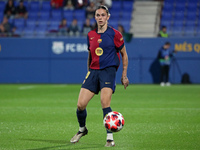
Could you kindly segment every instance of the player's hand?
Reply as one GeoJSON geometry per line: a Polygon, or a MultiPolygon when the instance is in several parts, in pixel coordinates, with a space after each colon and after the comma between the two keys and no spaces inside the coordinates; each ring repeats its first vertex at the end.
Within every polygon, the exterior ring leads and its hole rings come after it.
{"type": "Polygon", "coordinates": [[[129,80],[128,80],[127,76],[123,76],[122,75],[121,80],[122,85],[124,85],[125,90],[126,88],[129,84],[129,80]]]}

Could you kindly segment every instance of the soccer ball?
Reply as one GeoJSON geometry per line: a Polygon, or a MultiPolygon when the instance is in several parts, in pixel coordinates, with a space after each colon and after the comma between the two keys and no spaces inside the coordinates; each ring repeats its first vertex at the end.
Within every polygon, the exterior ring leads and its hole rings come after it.
{"type": "Polygon", "coordinates": [[[124,122],[124,118],[121,113],[114,111],[113,112],[109,112],[104,118],[103,121],[105,128],[109,131],[113,132],[117,132],[121,130],[123,128],[125,120],[124,122]]]}

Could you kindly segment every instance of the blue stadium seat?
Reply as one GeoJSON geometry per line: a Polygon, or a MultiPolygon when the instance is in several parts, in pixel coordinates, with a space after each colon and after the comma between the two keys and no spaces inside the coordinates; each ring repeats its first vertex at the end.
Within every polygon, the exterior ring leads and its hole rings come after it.
{"type": "Polygon", "coordinates": [[[26,37],[33,37],[34,35],[34,29],[36,28],[31,27],[28,27],[24,28],[23,32],[23,36],[26,37]]]}
{"type": "Polygon", "coordinates": [[[121,21],[122,19],[125,20],[131,21],[132,14],[131,13],[126,11],[122,11],[121,15],[120,19],[121,17],[121,21]]]}
{"type": "Polygon", "coordinates": [[[49,23],[48,21],[39,21],[38,23],[38,27],[41,28],[47,28],[47,27],[49,23]]]}
{"type": "Polygon", "coordinates": [[[17,35],[20,35],[21,36],[23,32],[23,28],[16,28],[15,32],[13,32],[17,35]]]}
{"type": "Polygon", "coordinates": [[[18,28],[19,28],[23,29],[25,25],[25,20],[23,19],[15,19],[14,21],[14,25],[18,28]]]}
{"type": "Polygon", "coordinates": [[[122,6],[123,4],[123,10],[132,11],[133,9],[133,2],[131,1],[121,1],[123,2],[122,6]]]}
{"type": "Polygon", "coordinates": [[[75,18],[79,21],[85,21],[85,10],[76,10],[74,13],[74,18],[75,18]]]}
{"type": "Polygon", "coordinates": [[[29,10],[39,11],[40,9],[40,2],[38,1],[31,1],[29,4],[29,10]]]}
{"type": "Polygon", "coordinates": [[[178,12],[179,11],[180,12],[184,12],[186,10],[186,6],[185,3],[176,3],[175,11],[178,12]]]}
{"type": "Polygon", "coordinates": [[[38,37],[45,37],[47,33],[47,28],[43,27],[36,27],[35,30],[35,36],[38,37]]]}
{"type": "Polygon", "coordinates": [[[183,12],[176,12],[174,15],[174,19],[178,20],[182,20],[186,17],[185,16],[183,12]]]}
{"type": "Polygon", "coordinates": [[[196,28],[196,36],[199,37],[200,37],[200,26],[196,28]]]}
{"type": "MultiPolygon", "coordinates": [[[[75,11],[71,10],[64,10],[63,12],[63,16],[64,18],[71,17],[73,18],[74,13],[73,12],[75,11]]],[[[85,13],[84,12],[84,14],[85,14],[85,13]]]]}
{"type": "Polygon", "coordinates": [[[161,19],[160,27],[165,26],[168,28],[166,29],[170,29],[172,24],[170,19],[169,21],[164,20],[162,21],[161,19]]]}
{"type": "Polygon", "coordinates": [[[182,23],[184,23],[183,20],[174,20],[173,25],[173,27],[179,27],[179,28],[183,27],[184,24],[182,23]]]}
{"type": "Polygon", "coordinates": [[[5,1],[0,1],[0,14],[2,14],[4,10],[6,4],[5,1]]]}
{"type": "Polygon", "coordinates": [[[182,28],[178,27],[173,27],[171,30],[171,35],[169,36],[174,37],[182,37],[183,36],[183,32],[182,28]]]}
{"type": "Polygon", "coordinates": [[[172,13],[168,12],[167,13],[163,12],[162,13],[162,19],[165,20],[172,20],[173,16],[172,13]]]}
{"type": "Polygon", "coordinates": [[[29,12],[28,17],[28,18],[33,19],[37,19],[38,17],[38,13],[36,12],[29,12]]]}
{"type": "Polygon", "coordinates": [[[48,29],[49,30],[58,30],[60,22],[61,21],[51,21],[49,26],[48,29]]]}
{"type": "Polygon", "coordinates": [[[184,36],[190,37],[194,37],[195,35],[195,27],[185,27],[184,30],[184,36]]]}
{"type": "Polygon", "coordinates": [[[29,28],[35,28],[36,24],[36,20],[28,20],[30,19],[26,20],[26,27],[29,28]]]}
{"type": "Polygon", "coordinates": [[[41,10],[39,14],[40,14],[39,17],[41,19],[49,19],[50,17],[50,12],[45,10],[41,10]]]}
{"type": "Polygon", "coordinates": [[[50,1],[44,1],[43,0],[41,9],[44,10],[50,11],[51,9],[50,1]]]}
{"type": "Polygon", "coordinates": [[[58,9],[60,10],[52,10],[51,13],[52,18],[55,18],[53,19],[58,18],[60,19],[63,18],[62,10],[58,9]]]}
{"type": "Polygon", "coordinates": [[[196,21],[194,20],[186,20],[185,22],[185,26],[188,27],[195,27],[196,25],[196,21]]]}
{"type": "Polygon", "coordinates": [[[196,11],[189,11],[191,12],[187,12],[186,17],[186,19],[194,19],[195,20],[197,16],[196,11]]]}
{"type": "Polygon", "coordinates": [[[127,33],[130,29],[130,21],[121,21],[120,23],[124,28],[127,33]]]}
{"type": "Polygon", "coordinates": [[[121,1],[114,1],[112,4],[112,8],[111,6],[110,11],[115,10],[121,11],[122,7],[122,5],[121,1]]]}

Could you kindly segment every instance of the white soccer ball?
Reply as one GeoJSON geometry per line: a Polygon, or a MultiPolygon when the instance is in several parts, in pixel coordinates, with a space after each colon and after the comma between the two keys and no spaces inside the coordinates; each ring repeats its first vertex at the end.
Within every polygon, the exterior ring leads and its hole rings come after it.
{"type": "Polygon", "coordinates": [[[125,120],[124,122],[124,118],[121,113],[114,111],[109,113],[104,117],[103,121],[105,128],[109,131],[113,132],[117,132],[121,130],[123,128],[125,120]]]}

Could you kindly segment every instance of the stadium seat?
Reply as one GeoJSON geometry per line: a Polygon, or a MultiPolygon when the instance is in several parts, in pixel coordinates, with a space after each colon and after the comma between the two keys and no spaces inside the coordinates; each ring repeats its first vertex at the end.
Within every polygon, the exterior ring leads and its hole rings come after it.
{"type": "Polygon", "coordinates": [[[25,20],[23,19],[15,19],[14,21],[14,25],[18,28],[19,28],[23,29],[25,25],[25,20]]]}
{"type": "Polygon", "coordinates": [[[41,9],[43,10],[50,11],[51,10],[51,6],[49,1],[43,1],[41,5],[42,5],[41,9]]]}
{"type": "Polygon", "coordinates": [[[45,10],[41,10],[39,14],[40,21],[42,19],[49,19],[50,17],[50,13],[47,9],[47,11],[45,10]]]}
{"type": "Polygon", "coordinates": [[[49,26],[48,29],[49,30],[58,30],[58,29],[60,22],[61,21],[57,21],[53,20],[55,21],[51,21],[49,26]]]}
{"type": "Polygon", "coordinates": [[[183,20],[185,16],[183,12],[175,12],[174,17],[175,20],[183,20]]]}
{"type": "Polygon", "coordinates": [[[185,5],[186,7],[185,3],[179,2],[180,3],[176,3],[175,9],[176,13],[178,11],[184,12],[186,8],[185,5]]]}
{"type": "Polygon", "coordinates": [[[184,34],[182,35],[189,37],[194,37],[195,35],[195,27],[193,27],[187,26],[189,27],[185,27],[184,30],[184,34]]]}
{"type": "Polygon", "coordinates": [[[61,20],[63,17],[62,10],[58,9],[60,10],[55,10],[55,9],[51,11],[51,17],[55,19],[55,18],[59,18],[61,20]]]}
{"type": "Polygon", "coordinates": [[[47,28],[43,27],[36,27],[34,31],[35,32],[35,36],[38,37],[45,37],[47,33],[47,28]]]}
{"type": "Polygon", "coordinates": [[[112,3],[112,8],[111,6],[110,10],[119,10],[117,11],[121,10],[122,6],[122,5],[121,1],[116,1],[112,3]]]}
{"type": "Polygon", "coordinates": [[[122,5],[124,6],[122,7],[124,12],[124,10],[131,12],[133,9],[133,2],[131,1],[121,1],[124,3],[122,5]]]}
{"type": "Polygon", "coordinates": [[[79,21],[85,21],[85,11],[83,10],[75,10],[74,14],[74,18],[75,18],[79,21]]]}
{"type": "Polygon", "coordinates": [[[5,1],[0,1],[0,14],[3,14],[4,9],[6,4],[5,1]]]}
{"type": "Polygon", "coordinates": [[[33,37],[34,35],[34,27],[28,27],[24,28],[23,32],[23,36],[26,37],[33,37]]]}
{"type": "Polygon", "coordinates": [[[132,14],[131,13],[126,11],[122,11],[121,15],[120,19],[121,18],[120,20],[126,20],[131,21],[132,14]]]}
{"type": "Polygon", "coordinates": [[[169,36],[174,37],[182,37],[183,36],[183,32],[181,27],[173,27],[171,30],[171,35],[169,36]]]}
{"type": "Polygon", "coordinates": [[[29,12],[28,17],[28,18],[33,19],[37,19],[38,17],[38,13],[36,12],[29,12]]]}
{"type": "Polygon", "coordinates": [[[184,23],[183,20],[174,20],[173,25],[173,27],[183,27],[184,24],[182,23],[184,23]]]}
{"type": "Polygon", "coordinates": [[[35,28],[36,24],[36,20],[28,20],[30,19],[26,20],[26,27],[29,28],[35,28]]]}
{"type": "Polygon", "coordinates": [[[49,23],[48,21],[39,21],[38,23],[38,27],[41,28],[47,28],[49,23]]]}
{"type": "Polygon", "coordinates": [[[162,20],[172,20],[173,16],[172,13],[168,12],[162,12],[162,20]]]}
{"type": "Polygon", "coordinates": [[[29,10],[38,11],[40,10],[40,2],[38,1],[31,1],[29,4],[29,10]]]}

